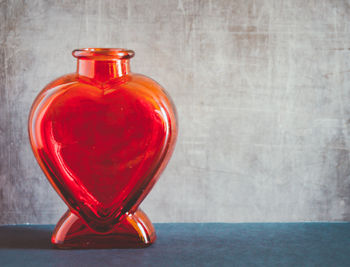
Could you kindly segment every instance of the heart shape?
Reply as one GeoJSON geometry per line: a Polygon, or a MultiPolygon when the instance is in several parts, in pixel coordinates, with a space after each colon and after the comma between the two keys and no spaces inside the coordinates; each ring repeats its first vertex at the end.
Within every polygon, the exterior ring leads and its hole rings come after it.
{"type": "Polygon", "coordinates": [[[170,100],[159,85],[152,80],[141,75],[128,75],[127,79],[117,79],[111,82],[99,86],[92,81],[84,80],[74,74],[65,76],[53,83],[43,90],[34,103],[30,119],[29,130],[33,149],[40,165],[51,183],[73,212],[79,216],[94,230],[100,232],[108,231],[126,214],[135,210],[149,192],[167,163],[174,146],[176,135],[176,116],[170,100]]]}

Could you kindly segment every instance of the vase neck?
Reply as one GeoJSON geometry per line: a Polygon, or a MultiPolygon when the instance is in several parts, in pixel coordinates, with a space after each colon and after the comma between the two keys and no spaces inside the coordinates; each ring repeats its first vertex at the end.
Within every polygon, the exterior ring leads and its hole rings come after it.
{"type": "Polygon", "coordinates": [[[83,76],[93,79],[100,82],[108,82],[108,81],[128,74],[130,71],[129,59],[111,59],[105,60],[83,59],[78,59],[77,66],[77,74],[83,76]]]}
{"type": "Polygon", "coordinates": [[[77,49],[72,52],[73,56],[78,59],[77,68],[77,74],[81,76],[89,78],[94,80],[97,82],[104,83],[116,78],[121,77],[126,75],[130,72],[129,59],[134,56],[134,51],[125,49],[117,48],[84,48],[82,49],[77,49]]]}

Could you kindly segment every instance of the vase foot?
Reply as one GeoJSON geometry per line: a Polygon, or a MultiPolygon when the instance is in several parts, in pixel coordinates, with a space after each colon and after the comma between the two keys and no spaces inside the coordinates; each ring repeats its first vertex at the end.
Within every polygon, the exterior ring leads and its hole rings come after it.
{"type": "Polygon", "coordinates": [[[53,233],[51,241],[54,247],[63,249],[78,248],[140,248],[149,246],[156,240],[156,236],[154,228],[151,222],[142,210],[138,209],[135,213],[128,215],[115,226],[113,230],[105,234],[92,231],[80,218],[68,210],[59,221],[53,233]]]}

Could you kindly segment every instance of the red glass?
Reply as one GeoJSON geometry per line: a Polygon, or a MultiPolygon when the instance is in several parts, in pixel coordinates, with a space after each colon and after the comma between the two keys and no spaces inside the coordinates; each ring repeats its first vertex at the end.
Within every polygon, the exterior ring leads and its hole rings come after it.
{"type": "Polygon", "coordinates": [[[68,206],[69,210],[63,216],[58,223],[52,237],[52,243],[58,248],[98,248],[121,247],[142,247],[150,245],[156,238],[154,229],[149,219],[138,207],[156,182],[171,156],[176,141],[177,133],[176,110],[169,97],[161,86],[150,78],[130,72],[129,62],[135,53],[131,50],[119,49],[87,48],[73,51],[73,56],[78,59],[77,72],[60,77],[49,84],[42,90],[34,102],[29,116],[29,132],[30,140],[35,157],[51,184],[68,206]]]}

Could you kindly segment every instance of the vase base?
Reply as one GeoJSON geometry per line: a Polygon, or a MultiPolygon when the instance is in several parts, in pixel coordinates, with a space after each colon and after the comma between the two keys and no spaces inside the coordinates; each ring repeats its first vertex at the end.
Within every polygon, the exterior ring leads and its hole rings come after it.
{"type": "Polygon", "coordinates": [[[127,216],[116,225],[112,231],[105,234],[97,233],[93,231],[77,216],[68,210],[62,217],[58,223],[53,233],[51,241],[55,248],[65,249],[82,248],[86,249],[103,248],[140,248],[149,246],[156,240],[156,236],[154,228],[151,222],[142,210],[138,209],[136,212],[127,216]]]}

